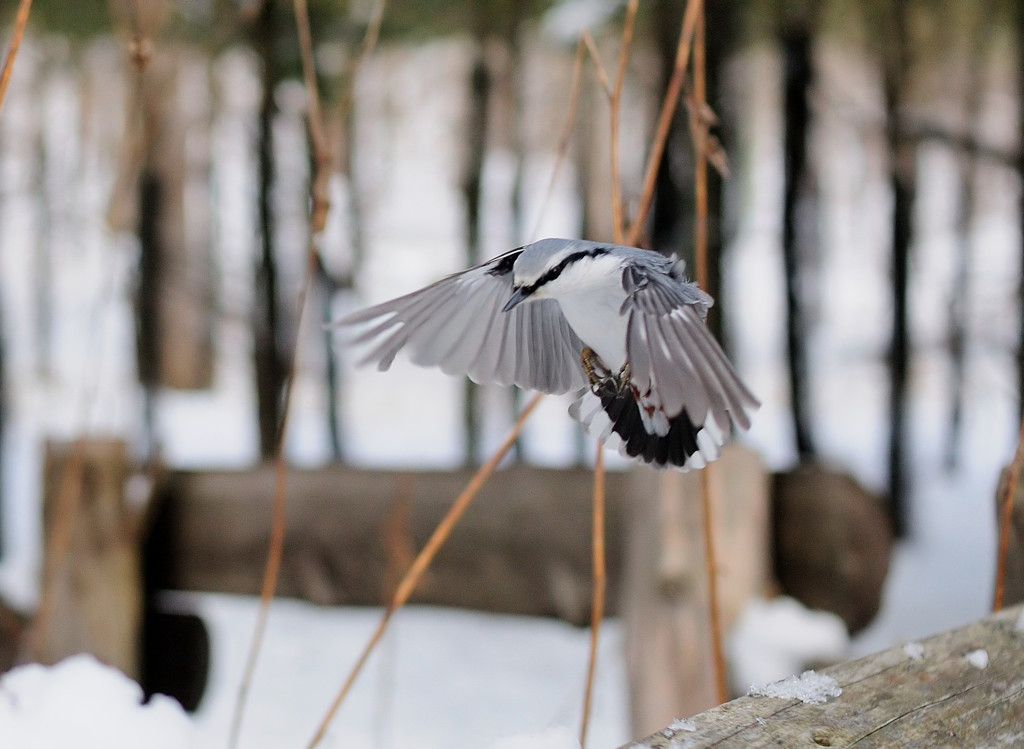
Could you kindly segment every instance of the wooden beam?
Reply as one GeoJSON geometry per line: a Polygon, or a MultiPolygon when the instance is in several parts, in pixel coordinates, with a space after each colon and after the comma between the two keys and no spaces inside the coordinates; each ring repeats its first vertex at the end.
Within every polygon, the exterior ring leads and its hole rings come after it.
{"type": "Polygon", "coordinates": [[[918,746],[1019,746],[1024,738],[1024,614],[1019,606],[988,617],[967,626],[922,640],[919,648],[899,647],[822,670],[837,682],[843,693],[822,704],[806,704],[798,700],[746,696],[694,716],[690,721],[680,721],[627,747],[672,747],[731,749],[789,746],[873,747],[918,746]]]}
{"type": "MultiPolygon", "coordinates": [[[[518,466],[498,472],[484,489],[434,563],[414,602],[534,615],[553,615],[578,624],[587,623],[591,599],[590,554],[591,472],[585,469],[553,470],[518,466]]],[[[384,472],[333,466],[311,470],[296,469],[290,474],[286,547],[278,594],[329,605],[380,605],[388,576],[388,559],[407,559],[409,549],[421,546],[470,476],[470,472],[384,472]]],[[[247,594],[258,593],[266,553],[273,479],[270,465],[237,472],[177,472],[169,474],[146,549],[147,589],[188,589],[247,594]]],[[[609,473],[607,486],[609,601],[617,601],[622,557],[620,534],[629,491],[629,474],[609,473]]]]}

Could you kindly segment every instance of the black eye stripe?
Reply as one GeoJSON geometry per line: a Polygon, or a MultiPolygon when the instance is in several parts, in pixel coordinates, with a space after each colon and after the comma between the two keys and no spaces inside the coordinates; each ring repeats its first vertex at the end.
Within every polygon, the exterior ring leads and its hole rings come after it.
{"type": "Polygon", "coordinates": [[[564,258],[556,265],[547,271],[534,283],[528,286],[522,287],[522,291],[527,295],[531,294],[538,288],[558,277],[568,265],[581,259],[590,257],[591,258],[607,254],[608,250],[604,247],[596,247],[591,249],[576,252],[572,253],[564,258]]]}

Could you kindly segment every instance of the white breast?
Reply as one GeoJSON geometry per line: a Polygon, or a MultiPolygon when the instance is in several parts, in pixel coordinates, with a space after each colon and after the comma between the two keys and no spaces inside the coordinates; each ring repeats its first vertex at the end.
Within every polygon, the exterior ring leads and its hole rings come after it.
{"type": "Polygon", "coordinates": [[[580,261],[568,268],[556,279],[539,290],[538,297],[554,298],[558,301],[569,324],[581,340],[598,354],[607,367],[617,373],[626,361],[626,332],[628,320],[619,313],[626,296],[622,284],[621,260],[612,254],[580,261]]]}

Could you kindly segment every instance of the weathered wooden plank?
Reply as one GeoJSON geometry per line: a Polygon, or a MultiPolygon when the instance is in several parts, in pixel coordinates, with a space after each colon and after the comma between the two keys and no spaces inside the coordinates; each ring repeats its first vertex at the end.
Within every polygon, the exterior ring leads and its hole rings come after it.
{"type": "MultiPolygon", "coordinates": [[[[412,599],[416,602],[535,615],[554,615],[581,625],[589,620],[591,593],[590,529],[592,473],[587,469],[551,470],[518,466],[499,471],[487,484],[432,565],[424,584],[412,599]]],[[[290,472],[286,545],[278,595],[298,597],[322,604],[376,605],[382,601],[390,547],[402,557],[421,547],[470,476],[470,472],[384,472],[333,466],[290,472]],[[405,529],[395,528],[396,506],[407,503],[405,529]]],[[[169,474],[146,552],[148,587],[254,594],[260,589],[269,531],[273,468],[269,465],[238,472],[177,472],[169,474]]],[[[622,519],[629,493],[628,474],[608,473],[608,600],[614,613],[620,577],[622,519]]]]}
{"type": "Polygon", "coordinates": [[[650,747],[724,748],[825,746],[832,747],[1007,747],[1024,745],[1024,614],[1018,606],[952,631],[921,640],[919,654],[911,648],[899,647],[822,670],[840,685],[842,694],[822,704],[806,704],[798,700],[745,696],[705,712],[627,746],[631,748],[650,747]]]}

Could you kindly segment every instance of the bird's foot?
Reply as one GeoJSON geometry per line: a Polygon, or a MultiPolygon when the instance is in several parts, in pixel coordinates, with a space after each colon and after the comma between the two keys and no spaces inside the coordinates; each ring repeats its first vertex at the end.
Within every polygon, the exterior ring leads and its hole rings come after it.
{"type": "Polygon", "coordinates": [[[581,352],[581,364],[591,386],[594,387],[598,386],[606,380],[608,376],[608,372],[599,358],[593,350],[589,347],[584,347],[581,352]]]}
{"type": "Polygon", "coordinates": [[[611,383],[616,390],[620,392],[630,386],[631,371],[628,362],[624,364],[618,375],[613,377],[598,355],[590,347],[584,347],[581,353],[581,364],[590,384],[593,389],[604,387],[611,383]]]}
{"type": "Polygon", "coordinates": [[[620,392],[630,386],[631,374],[630,366],[628,362],[626,362],[621,369],[618,375],[618,385],[620,392]]]}

